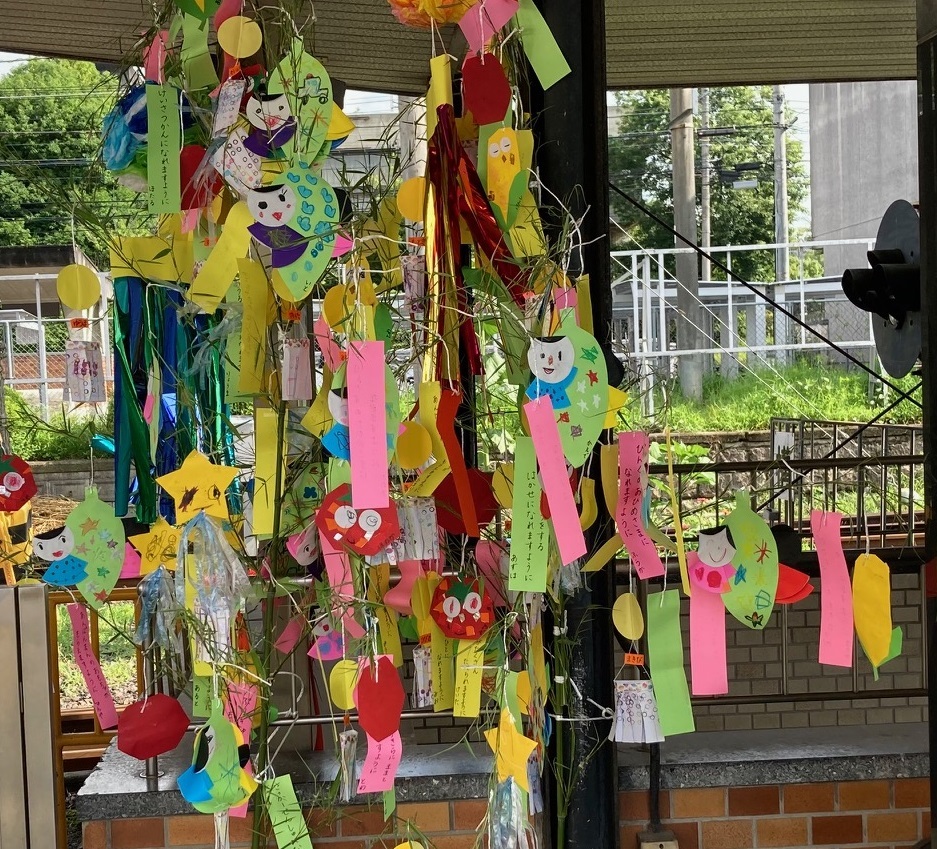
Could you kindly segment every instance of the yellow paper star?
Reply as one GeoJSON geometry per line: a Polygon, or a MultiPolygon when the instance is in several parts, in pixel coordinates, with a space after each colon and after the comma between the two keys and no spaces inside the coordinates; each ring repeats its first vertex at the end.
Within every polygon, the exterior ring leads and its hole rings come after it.
{"type": "Polygon", "coordinates": [[[221,519],[228,519],[228,511],[224,492],[239,472],[236,468],[217,465],[213,464],[206,456],[197,451],[192,451],[186,458],[181,467],[175,471],[157,478],[156,482],[173,498],[176,506],[176,523],[181,524],[195,517],[203,509],[208,515],[221,519]]]}
{"type": "Polygon", "coordinates": [[[179,529],[169,524],[164,518],[159,517],[147,533],[136,535],[128,538],[131,543],[141,554],[141,575],[146,575],[156,570],[161,565],[165,565],[168,570],[175,570],[179,533],[179,529]]]}
{"type": "Polygon", "coordinates": [[[485,732],[486,739],[495,756],[499,782],[513,777],[518,786],[526,792],[529,792],[527,765],[530,756],[537,746],[536,742],[519,733],[510,711],[506,709],[501,712],[499,726],[485,732]]]}

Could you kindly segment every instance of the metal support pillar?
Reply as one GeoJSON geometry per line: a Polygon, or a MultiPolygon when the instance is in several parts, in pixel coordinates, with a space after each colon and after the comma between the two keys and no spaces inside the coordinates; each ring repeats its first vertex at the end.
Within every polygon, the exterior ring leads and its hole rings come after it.
{"type": "MultiPolygon", "coordinates": [[[[615,375],[621,375],[621,365],[610,352],[612,305],[608,228],[609,224],[605,28],[605,0],[582,0],[572,14],[567,0],[538,0],[539,6],[573,72],[544,93],[532,111],[537,117],[537,163],[543,184],[570,205],[570,212],[577,217],[585,216],[582,227],[584,267],[580,269],[578,251],[573,252],[570,274],[589,273],[594,331],[615,375]]],[[[588,758],[596,742],[608,733],[608,723],[565,722],[575,730],[576,742],[573,756],[579,764],[589,761],[573,791],[566,829],[566,849],[614,849],[617,841],[617,775],[614,745],[603,744],[592,758],[588,758]]],[[[611,567],[589,578],[589,589],[580,591],[567,605],[568,631],[578,637],[572,660],[572,678],[581,693],[606,706],[613,703],[614,656],[610,612],[614,597],[614,581],[611,567]]],[[[603,540],[609,531],[609,517],[600,517],[592,546],[603,540]]],[[[572,713],[591,715],[595,711],[586,705],[573,704],[572,713]]],[[[532,89],[540,91],[534,80],[532,89]]]]}
{"type": "MultiPolygon", "coordinates": [[[[918,57],[919,117],[919,193],[921,224],[921,288],[922,292],[923,346],[921,357],[923,368],[923,415],[925,502],[925,546],[930,570],[937,555],[937,512],[934,505],[937,498],[937,405],[937,346],[934,335],[937,330],[937,202],[937,5],[931,0],[918,0],[918,57]]],[[[927,621],[924,633],[929,634],[928,665],[931,814],[932,829],[929,846],[937,846],[937,661],[937,603],[933,597],[926,600],[927,621]]]]}

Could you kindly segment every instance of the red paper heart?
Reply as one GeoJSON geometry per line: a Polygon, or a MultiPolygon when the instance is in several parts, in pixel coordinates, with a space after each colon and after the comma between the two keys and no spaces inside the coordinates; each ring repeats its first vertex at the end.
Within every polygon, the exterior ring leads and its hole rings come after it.
{"type": "Polygon", "coordinates": [[[404,690],[397,671],[390,656],[382,655],[377,659],[376,667],[372,661],[362,668],[354,692],[355,702],[359,715],[359,724],[374,741],[381,741],[398,731],[405,698],[404,690]]]}
{"type": "Polygon", "coordinates": [[[462,68],[463,98],[465,109],[470,112],[478,125],[497,123],[504,121],[511,99],[510,85],[504,70],[495,55],[489,53],[481,56],[473,54],[466,58],[462,68]]]}

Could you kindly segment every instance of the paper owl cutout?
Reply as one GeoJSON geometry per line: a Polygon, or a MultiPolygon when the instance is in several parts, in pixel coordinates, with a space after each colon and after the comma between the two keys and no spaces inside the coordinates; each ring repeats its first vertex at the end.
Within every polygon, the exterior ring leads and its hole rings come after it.
{"type": "Polygon", "coordinates": [[[401,533],[395,502],[391,502],[388,507],[360,510],[351,507],[351,488],[349,484],[342,484],[327,495],[316,515],[316,523],[320,531],[335,547],[342,546],[354,553],[364,556],[376,555],[387,548],[401,533]]]}
{"type": "Polygon", "coordinates": [[[196,732],[192,765],[177,778],[177,785],[184,798],[198,811],[204,813],[219,813],[242,804],[248,800],[258,785],[244,769],[249,761],[249,748],[244,742],[240,730],[224,716],[221,700],[215,700],[208,721],[196,732]]]}
{"type": "Polygon", "coordinates": [[[115,515],[111,506],[101,501],[96,488],[89,488],[86,492],[85,500],[75,507],[66,520],[65,526],[72,536],[74,556],[89,564],[84,578],[77,582],[77,588],[93,608],[100,609],[119,579],[125,556],[126,537],[123,523],[115,515]]]}
{"type": "Polygon", "coordinates": [[[554,335],[538,337],[532,340],[528,353],[528,362],[533,378],[525,393],[530,400],[546,396],[550,398],[556,417],[565,458],[575,468],[581,467],[590,454],[603,428],[608,406],[608,377],[605,359],[598,343],[592,335],[576,326],[572,318],[568,317],[554,335]]]}
{"type": "Polygon", "coordinates": [[[739,491],[736,496],[736,507],[726,520],[736,552],[731,561],[736,570],[731,582],[731,590],[723,596],[726,608],[730,614],[747,627],[758,630],[764,628],[775,604],[779,575],[777,543],[770,529],[763,519],[751,509],[750,498],[746,491],[739,491]]]}
{"type": "Polygon", "coordinates": [[[19,456],[10,454],[0,457],[0,512],[12,513],[23,507],[37,492],[37,487],[30,466],[19,456]]]}
{"type": "Polygon", "coordinates": [[[446,637],[470,641],[480,639],[494,622],[494,610],[492,602],[487,593],[481,588],[477,579],[468,581],[446,576],[437,586],[432,599],[431,614],[435,622],[446,637]]]}
{"type": "Polygon", "coordinates": [[[87,578],[88,562],[73,555],[75,544],[74,534],[70,528],[64,526],[33,536],[33,552],[40,559],[50,563],[40,578],[47,584],[64,587],[76,585],[87,578]]]}

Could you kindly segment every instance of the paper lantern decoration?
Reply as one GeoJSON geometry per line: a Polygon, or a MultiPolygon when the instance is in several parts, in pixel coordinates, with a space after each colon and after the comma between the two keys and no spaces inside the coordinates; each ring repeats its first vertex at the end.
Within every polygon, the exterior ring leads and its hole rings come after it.
{"type": "Polygon", "coordinates": [[[426,13],[439,24],[457,23],[479,0],[421,0],[421,6],[426,13]]]}
{"type": "Polygon", "coordinates": [[[537,337],[532,340],[528,355],[528,364],[534,377],[526,391],[526,397],[533,399],[546,395],[550,397],[556,415],[565,457],[573,467],[579,468],[591,454],[593,447],[603,428],[608,405],[608,377],[606,364],[601,348],[593,336],[577,326],[569,315],[554,335],[537,337]]]}
{"type": "Polygon", "coordinates": [[[0,457],[0,512],[11,513],[21,509],[37,492],[37,487],[30,466],[23,459],[16,455],[9,454],[0,457]]]}
{"type": "Polygon", "coordinates": [[[431,609],[433,619],[446,637],[463,640],[476,640],[482,637],[494,622],[494,608],[489,595],[481,588],[477,579],[469,581],[447,576],[440,581],[434,592],[431,609]]]}
{"type": "Polygon", "coordinates": [[[65,527],[72,534],[74,555],[90,564],[85,577],[77,583],[77,588],[92,607],[99,610],[118,581],[124,563],[126,539],[123,523],[115,516],[112,507],[99,499],[97,488],[88,488],[83,502],[76,506],[66,520],[65,527]]]}
{"type": "Polygon", "coordinates": [[[240,730],[224,716],[221,700],[214,700],[208,721],[196,732],[192,763],[188,769],[177,778],[177,785],[184,798],[198,811],[204,813],[220,813],[245,803],[257,787],[257,782],[243,769],[249,762],[249,748],[244,742],[240,730]]]}
{"type": "Polygon", "coordinates": [[[764,628],[773,608],[778,587],[778,557],[776,541],[765,521],[752,510],[748,493],[743,490],[736,494],[736,506],[726,521],[735,549],[731,564],[735,569],[731,590],[722,595],[727,611],[744,625],[755,630],[764,628]]]}
{"type": "Polygon", "coordinates": [[[364,556],[375,555],[385,550],[400,534],[400,527],[395,503],[391,502],[388,507],[358,510],[351,507],[351,488],[349,484],[342,484],[327,495],[316,515],[316,523],[321,534],[329,540],[333,546],[342,546],[354,553],[364,556]]]}
{"type": "Polygon", "coordinates": [[[432,19],[422,8],[422,0],[388,0],[392,12],[398,21],[404,25],[422,29],[429,29],[432,24],[432,19]]]}
{"type": "Polygon", "coordinates": [[[118,720],[117,746],[120,751],[139,760],[145,760],[171,751],[178,746],[186,732],[189,722],[187,715],[177,700],[165,694],[154,694],[125,707],[118,720]]]}

